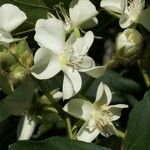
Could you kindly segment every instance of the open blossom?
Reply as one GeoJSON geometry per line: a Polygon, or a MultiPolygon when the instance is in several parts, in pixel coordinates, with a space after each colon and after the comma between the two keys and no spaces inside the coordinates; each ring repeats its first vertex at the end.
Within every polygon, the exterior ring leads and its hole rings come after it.
{"type": "Polygon", "coordinates": [[[50,18],[46,20],[42,19],[38,20],[36,25],[35,32],[36,30],[35,39],[38,42],[41,47],[42,48],[39,48],[35,54],[34,59],[34,65],[31,69],[31,72],[36,78],[41,79],[48,79],[54,76],[62,70],[64,72],[63,89],[63,99],[67,99],[71,97],[77,93],[81,88],[82,82],[79,72],[84,72],[92,76],[93,77],[98,77],[102,75],[105,71],[105,66],[95,66],[95,63],[93,59],[87,55],[87,53],[92,44],[94,39],[94,35],[91,31],[87,32],[84,37],[78,38],[76,39],[74,35],[72,34],[69,39],[65,42],[65,33],[64,24],[59,20],[54,18],[50,18]]]}
{"type": "Polygon", "coordinates": [[[149,7],[145,9],[144,10],[145,4],[145,0],[113,0],[102,0],[100,4],[100,6],[104,8],[110,12],[111,12],[119,17],[120,17],[119,23],[122,28],[126,28],[133,24],[134,23],[138,23],[142,25],[148,30],[150,31],[150,18],[149,20],[150,14],[150,9],[149,7]]]}
{"type": "MultiPolygon", "coordinates": [[[[80,27],[85,29],[86,28],[90,28],[98,24],[98,21],[96,17],[95,17],[98,13],[98,12],[93,4],[88,0],[74,0],[70,3],[69,8],[69,16],[65,9],[60,5],[57,5],[56,11],[59,18],[60,19],[62,20],[60,16],[63,16],[65,28],[66,30],[70,30],[76,28],[80,28],[80,27]],[[60,13],[62,14],[59,14],[60,13]]],[[[50,17],[54,17],[53,15],[49,15],[50,17]]]]}
{"type": "Polygon", "coordinates": [[[72,99],[65,105],[63,109],[71,115],[77,118],[83,119],[85,122],[77,134],[77,139],[82,141],[89,142],[93,141],[98,135],[99,133],[106,137],[110,136],[111,135],[116,134],[116,129],[114,125],[113,126],[113,121],[117,120],[120,118],[121,114],[121,110],[122,108],[126,108],[129,106],[124,104],[110,105],[110,103],[112,98],[112,94],[108,86],[104,84],[101,82],[98,87],[95,102],[93,103],[90,102],[80,98],[76,98],[72,99]]]}
{"type": "Polygon", "coordinates": [[[14,41],[13,37],[11,35],[11,31],[15,30],[15,29],[23,23],[27,18],[24,12],[22,11],[17,7],[11,4],[5,4],[0,7],[0,44],[5,44],[10,43],[14,41]]]}

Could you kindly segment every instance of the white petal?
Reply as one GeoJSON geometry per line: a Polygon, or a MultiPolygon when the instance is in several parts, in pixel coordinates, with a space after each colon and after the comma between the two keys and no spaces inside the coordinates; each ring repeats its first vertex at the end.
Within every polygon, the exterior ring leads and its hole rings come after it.
{"type": "Polygon", "coordinates": [[[82,120],[87,120],[92,116],[90,116],[92,109],[92,103],[83,99],[79,98],[73,98],[75,99],[71,99],[64,107],[63,110],[67,112],[71,115],[77,118],[84,119],[82,120]]]}
{"type": "Polygon", "coordinates": [[[100,100],[104,92],[104,86],[103,82],[100,82],[100,83],[97,89],[95,102],[100,100]]]}
{"type": "Polygon", "coordinates": [[[36,126],[36,122],[29,117],[30,116],[25,115],[20,121],[18,128],[18,131],[17,135],[18,133],[17,137],[18,135],[18,140],[26,140],[30,139],[34,131],[36,126]]]}
{"type": "Polygon", "coordinates": [[[68,99],[74,96],[75,94],[73,87],[73,85],[69,77],[65,75],[64,74],[63,85],[63,100],[68,99]]]}
{"type": "Polygon", "coordinates": [[[4,44],[13,42],[14,40],[12,36],[7,32],[3,31],[5,30],[0,29],[0,44],[4,44]]]}
{"type": "Polygon", "coordinates": [[[46,20],[47,19],[41,19],[37,20],[37,21],[35,25],[35,29],[39,29],[37,28],[42,27],[46,20]]]}
{"type": "Polygon", "coordinates": [[[104,89],[107,99],[106,97],[107,101],[107,105],[109,105],[111,101],[112,97],[112,94],[109,87],[105,84],[104,85],[104,89]]]}
{"type": "Polygon", "coordinates": [[[112,120],[114,121],[119,119],[121,115],[121,110],[124,108],[128,108],[128,105],[122,104],[118,104],[116,105],[110,105],[108,111],[111,111],[109,112],[113,113],[112,120]]]}
{"type": "Polygon", "coordinates": [[[8,32],[11,32],[12,31],[22,24],[27,18],[24,12],[22,11],[17,7],[11,4],[5,4],[1,6],[0,9],[0,28],[8,32]]]}
{"type": "Polygon", "coordinates": [[[112,135],[116,135],[117,131],[116,133],[116,129],[114,125],[112,124],[114,123],[109,123],[111,124],[106,124],[105,127],[102,128],[102,130],[100,130],[100,132],[103,136],[108,137],[112,135]]]}
{"type": "Polygon", "coordinates": [[[74,32],[73,31],[66,42],[67,43],[71,44],[72,45],[76,40],[76,36],[74,32]]]}
{"type": "Polygon", "coordinates": [[[53,98],[57,101],[59,100],[63,97],[63,93],[59,91],[57,91],[57,92],[53,94],[53,98]]]}
{"type": "Polygon", "coordinates": [[[84,142],[88,142],[88,143],[93,141],[98,135],[100,133],[98,129],[94,128],[92,132],[88,127],[89,123],[90,122],[85,122],[79,131],[78,130],[77,136],[77,140],[84,141],[84,142]]]}
{"type": "Polygon", "coordinates": [[[104,75],[104,74],[106,70],[106,66],[94,66],[96,67],[92,67],[89,69],[81,70],[90,76],[94,78],[98,78],[103,75],[104,75]]]}
{"type": "Polygon", "coordinates": [[[87,70],[87,73],[90,69],[88,68],[92,68],[95,67],[95,63],[93,59],[92,58],[88,56],[84,56],[82,59],[82,62],[78,64],[78,67],[82,69],[77,69],[81,72],[86,72],[87,70]]]}
{"type": "Polygon", "coordinates": [[[63,71],[65,74],[63,84],[63,98],[66,99],[67,99],[73,96],[77,93],[78,93],[81,88],[82,82],[81,76],[80,75],[77,70],[67,66],[64,68],[63,67],[63,71]]]}
{"type": "Polygon", "coordinates": [[[83,55],[87,53],[91,46],[94,40],[94,35],[92,31],[88,31],[85,35],[85,36],[81,38],[77,38],[75,42],[74,41],[73,46],[74,52],[75,50],[78,54],[79,52],[81,56],[82,53],[83,55]]]}
{"type": "Polygon", "coordinates": [[[36,34],[35,32],[35,37],[34,37],[37,42],[44,47],[50,49],[54,52],[56,53],[60,53],[62,50],[63,52],[65,40],[65,32],[63,22],[57,19],[53,18],[48,18],[50,19],[44,20],[44,19],[37,21],[35,30],[36,34]]]}
{"type": "Polygon", "coordinates": [[[95,17],[93,17],[93,18],[86,22],[81,25],[81,28],[86,29],[92,28],[93,27],[97,25],[98,23],[98,19],[95,17]]]}
{"type": "Polygon", "coordinates": [[[116,13],[121,14],[122,10],[121,12],[121,1],[123,0],[103,0],[100,2],[100,6],[108,11],[110,11],[116,13]]]}
{"type": "Polygon", "coordinates": [[[34,65],[31,69],[31,71],[32,75],[39,79],[47,79],[52,77],[58,73],[61,69],[61,65],[60,64],[57,60],[53,53],[48,49],[44,48],[40,48],[40,50],[39,48],[35,54],[34,59],[34,65]]]}
{"type": "Polygon", "coordinates": [[[94,5],[88,0],[73,0],[70,4],[69,11],[70,17],[72,22],[75,27],[76,27],[90,20],[98,14],[98,13],[94,5]]]}
{"type": "Polygon", "coordinates": [[[123,14],[120,19],[119,22],[121,28],[126,28],[130,26],[133,22],[130,17],[126,14],[123,14]]]}
{"type": "Polygon", "coordinates": [[[105,105],[109,105],[112,98],[112,94],[109,88],[106,84],[104,84],[101,82],[98,87],[96,95],[96,99],[94,105],[97,107],[101,106],[105,104],[105,105]]]}
{"type": "Polygon", "coordinates": [[[128,49],[133,47],[136,45],[134,43],[129,41],[125,35],[126,32],[129,32],[127,31],[131,29],[127,29],[122,33],[118,34],[118,35],[116,39],[116,50],[119,50],[123,48],[128,49]]]}
{"type": "Polygon", "coordinates": [[[139,18],[135,21],[138,23],[142,25],[150,32],[150,18],[149,20],[150,16],[150,8],[146,8],[148,9],[143,10],[138,17],[139,18]]]}

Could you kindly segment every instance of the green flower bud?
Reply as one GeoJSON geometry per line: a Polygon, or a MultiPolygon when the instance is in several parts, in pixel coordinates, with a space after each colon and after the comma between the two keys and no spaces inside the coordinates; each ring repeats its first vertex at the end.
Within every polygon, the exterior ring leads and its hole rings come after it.
{"type": "Polygon", "coordinates": [[[32,66],[33,60],[33,56],[26,41],[24,40],[22,41],[21,41],[18,43],[14,45],[10,48],[10,51],[23,66],[28,69],[29,68],[32,66]]]}
{"type": "Polygon", "coordinates": [[[19,64],[16,64],[10,67],[10,73],[9,77],[11,81],[11,82],[17,84],[17,83],[22,81],[27,77],[28,73],[28,72],[24,67],[19,64]]]}

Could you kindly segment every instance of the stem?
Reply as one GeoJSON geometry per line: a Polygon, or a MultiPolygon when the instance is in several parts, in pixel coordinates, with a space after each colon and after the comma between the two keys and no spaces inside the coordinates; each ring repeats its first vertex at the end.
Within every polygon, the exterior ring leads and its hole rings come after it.
{"type": "Polygon", "coordinates": [[[67,116],[66,119],[66,123],[67,127],[68,135],[70,139],[73,139],[73,135],[72,131],[71,122],[69,116],[67,116]]]}
{"type": "Polygon", "coordinates": [[[66,118],[66,112],[64,111],[63,110],[60,105],[56,102],[51,94],[48,89],[48,88],[43,82],[36,79],[32,76],[32,77],[34,80],[35,82],[36,80],[36,84],[37,82],[39,86],[44,93],[44,94],[49,100],[53,106],[55,109],[56,107],[56,109],[61,117],[64,119],[66,118]]]}
{"type": "Polygon", "coordinates": [[[54,99],[50,92],[49,92],[48,88],[43,82],[36,79],[32,76],[33,80],[37,82],[35,83],[39,83],[38,84],[44,93],[44,94],[49,100],[53,106],[58,112],[58,113],[62,119],[66,121],[66,123],[68,135],[70,138],[71,139],[73,139],[72,129],[71,128],[71,124],[69,116],[62,108],[54,99]]]}
{"type": "Polygon", "coordinates": [[[116,128],[117,132],[116,136],[120,138],[124,139],[126,134],[123,132],[117,129],[116,128]]]}
{"type": "Polygon", "coordinates": [[[13,34],[13,36],[17,36],[23,34],[30,32],[32,32],[36,29],[32,28],[34,29],[30,29],[25,31],[19,32],[15,34],[13,34]]]}

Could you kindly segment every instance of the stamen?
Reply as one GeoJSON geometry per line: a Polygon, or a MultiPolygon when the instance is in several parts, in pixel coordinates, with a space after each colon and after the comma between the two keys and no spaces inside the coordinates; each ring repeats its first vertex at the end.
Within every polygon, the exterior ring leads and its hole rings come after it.
{"type": "Polygon", "coordinates": [[[105,129],[107,125],[111,124],[112,120],[112,118],[113,114],[109,111],[108,110],[106,106],[103,106],[95,110],[92,114],[92,118],[94,118],[95,122],[95,126],[100,130],[104,130],[105,129]]]}
{"type": "Polygon", "coordinates": [[[57,4],[53,7],[55,11],[57,16],[58,16],[58,18],[64,22],[65,22],[65,25],[68,26],[71,24],[71,20],[70,20],[68,12],[67,12],[63,6],[64,6],[64,3],[63,2],[59,2],[61,3],[57,4]]]}

